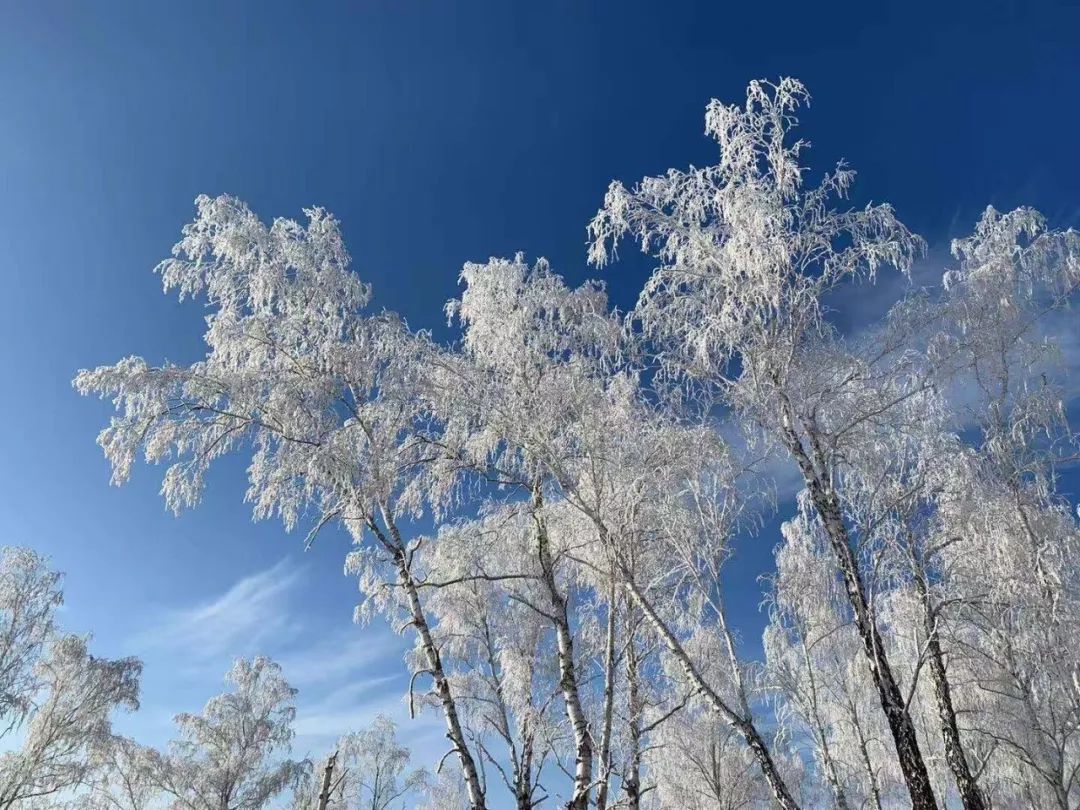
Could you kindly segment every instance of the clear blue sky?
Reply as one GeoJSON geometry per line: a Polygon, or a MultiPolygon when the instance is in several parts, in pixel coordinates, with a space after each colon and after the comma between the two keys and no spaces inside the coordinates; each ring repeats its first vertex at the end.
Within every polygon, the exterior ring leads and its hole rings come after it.
{"type": "MultiPolygon", "coordinates": [[[[222,466],[201,509],[174,520],[156,495],[161,471],[139,467],[130,486],[114,490],[94,437],[109,408],[77,397],[69,385],[75,370],[130,354],[188,363],[202,352],[200,308],[165,297],[151,268],[167,254],[199,193],[238,195],[266,219],[322,204],[340,217],[357,272],[374,284],[377,304],[403,312],[413,325],[442,329],[441,304],[455,293],[460,263],[520,251],[549,257],[573,282],[584,278],[584,228],[609,182],[713,159],[712,145],[700,133],[708,98],[739,99],[749,78],[794,75],[808,84],[815,100],[803,123],[818,167],[846,157],[860,172],[858,199],[891,200],[907,223],[936,245],[969,228],[983,206],[1035,205],[1057,225],[1080,225],[1080,45],[1080,5],[1062,2],[808,3],[637,2],[73,3],[0,1],[0,274],[6,309],[0,328],[0,542],[40,548],[70,575],[64,621],[74,630],[94,630],[102,654],[138,654],[147,661],[143,713],[123,725],[156,743],[165,738],[173,711],[196,708],[215,690],[230,655],[261,649],[281,657],[302,689],[302,747],[397,702],[402,688],[397,639],[350,627],[355,585],[340,574],[345,541],[330,535],[308,556],[274,524],[252,524],[244,503],[241,465],[222,466]]],[[[750,636],[760,627],[756,582],[777,537],[768,535],[740,550],[741,589],[735,607],[750,636]]],[[[617,304],[631,304],[642,277],[634,262],[604,272],[617,304]]],[[[438,744],[432,727],[414,728],[409,737],[426,751],[438,744]]],[[[839,316],[856,320],[861,301],[839,316]]]]}

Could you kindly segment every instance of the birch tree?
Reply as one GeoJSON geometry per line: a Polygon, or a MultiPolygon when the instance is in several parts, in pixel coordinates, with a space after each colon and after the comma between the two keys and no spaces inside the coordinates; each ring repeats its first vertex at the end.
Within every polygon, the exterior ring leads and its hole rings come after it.
{"type": "Polygon", "coordinates": [[[156,772],[160,761],[157,752],[130,738],[117,736],[96,753],[97,763],[87,799],[87,805],[96,810],[148,810],[156,805],[163,796],[156,772]]]}
{"type": "MultiPolygon", "coordinates": [[[[590,566],[616,581],[659,634],[670,653],[682,661],[685,674],[747,741],[784,807],[795,805],[750,714],[749,703],[715,586],[730,532],[731,478],[722,447],[711,430],[679,428],[646,406],[633,371],[619,368],[620,332],[599,288],[591,283],[570,291],[543,261],[530,269],[519,257],[512,263],[501,261],[466,268],[462,301],[451,306],[462,317],[466,355],[482,371],[466,388],[478,398],[469,415],[446,418],[448,436],[467,452],[483,451],[479,459],[531,494],[534,509],[547,500],[565,500],[587,527],[579,531],[580,558],[594,545],[590,566]],[[719,623],[735,692],[729,698],[705,677],[684,648],[680,633],[693,635],[692,618],[678,625],[687,605],[696,605],[694,616],[719,623]],[[635,556],[661,563],[638,572],[651,583],[644,586],[633,573],[635,556]],[[543,473],[522,483],[521,469],[543,473]]],[[[586,728],[577,734],[580,764],[592,747],[586,728]]],[[[576,795],[580,801],[587,771],[578,769],[576,795]]]]}
{"type": "Polygon", "coordinates": [[[232,690],[212,698],[200,714],[181,713],[175,719],[179,734],[166,754],[156,756],[153,768],[157,782],[170,797],[175,810],[257,810],[295,784],[309,765],[285,757],[290,750],[293,732],[295,690],[285,680],[278,665],[266,658],[258,657],[251,660],[238,659],[225,677],[232,690]]]}
{"type": "MultiPolygon", "coordinates": [[[[567,744],[566,729],[560,721],[558,699],[560,691],[557,644],[549,615],[553,609],[541,566],[533,549],[536,528],[526,509],[502,508],[491,511],[478,519],[443,526],[436,542],[425,545],[419,553],[419,566],[426,572],[421,586],[431,589],[429,605],[438,622],[434,632],[455,663],[451,680],[456,684],[469,734],[475,739],[474,745],[511,794],[517,810],[530,810],[547,799],[543,775],[567,744]]],[[[556,531],[552,557],[555,562],[562,556],[561,539],[556,531]]]]}
{"type": "Polygon", "coordinates": [[[86,787],[101,770],[101,757],[113,744],[111,720],[115,710],[137,710],[141,663],[133,658],[111,660],[90,654],[89,638],[61,633],[56,624],[56,611],[63,604],[62,574],[52,569],[47,559],[26,547],[4,547],[0,553],[0,724],[0,738],[4,738],[5,751],[0,757],[0,807],[53,802],[86,787]]]}
{"type": "Polygon", "coordinates": [[[328,810],[393,810],[404,807],[409,796],[414,796],[426,786],[429,775],[422,769],[409,769],[411,751],[398,740],[395,722],[381,713],[375,717],[369,726],[347,734],[340,738],[332,755],[318,768],[308,771],[293,797],[293,807],[299,810],[328,810]]]}
{"type": "MultiPolygon", "coordinates": [[[[627,235],[660,262],[642,292],[633,316],[645,335],[662,347],[662,369],[669,379],[702,382],[786,450],[798,466],[834,552],[914,807],[933,808],[936,802],[915,729],[888,660],[857,559],[855,541],[843,515],[837,486],[846,448],[859,442],[858,428],[891,406],[890,400],[860,397],[866,372],[822,367],[819,349],[831,330],[822,316],[821,299],[826,292],[854,279],[872,278],[882,265],[906,270],[923,246],[884,204],[846,212],[832,209],[832,200],[846,196],[855,174],[842,163],[813,187],[805,187],[801,157],[807,143],[789,140],[797,109],[809,99],[803,85],[786,78],[777,84],[751,82],[745,106],[710,103],[705,129],[720,145],[720,160],[716,166],[648,178],[631,189],[614,182],[591,226],[591,261],[600,266],[613,257],[613,245],[627,235]]],[[[892,394],[903,401],[911,391],[897,391],[892,394]]]]}
{"type": "MultiPolygon", "coordinates": [[[[977,456],[966,464],[949,467],[938,498],[940,561],[931,589],[943,591],[955,632],[953,642],[966,678],[980,684],[981,698],[968,697],[970,716],[990,722],[1021,715],[1027,719],[1004,724],[1005,736],[969,734],[968,745],[982,748],[975,765],[1002,791],[1007,783],[1022,783],[1024,800],[1067,807],[1075,781],[1075,756],[1070,751],[1076,714],[1075,691],[1068,686],[1077,663],[1056,640],[1059,627],[1072,622],[1078,583],[1066,574],[1077,558],[1075,520],[1057,490],[1058,469],[1077,459],[1076,437],[1068,426],[1063,363],[1055,338],[1072,339],[1064,309],[1075,301],[1080,282],[1080,233],[1050,230],[1040,214],[1025,207],[1003,214],[988,208],[970,237],[953,242],[956,266],[945,274],[941,326],[930,342],[931,357],[950,378],[952,398],[959,426],[977,429],[977,456]],[[1015,658],[1016,646],[1043,637],[1038,649],[1015,658]],[[972,632],[991,643],[989,647],[969,646],[972,632]],[[1014,732],[1028,742],[1020,747],[1006,743],[1014,732]],[[1024,673],[1022,661],[1039,661],[1035,669],[1024,673]],[[1014,761],[1015,768],[996,768],[991,755],[1000,763],[1014,761]]],[[[953,744],[946,737],[946,755],[961,749],[959,734],[953,744]]]]}
{"type": "Polygon", "coordinates": [[[24,737],[19,747],[0,756],[0,807],[5,809],[25,803],[47,801],[86,785],[94,771],[96,752],[112,743],[111,715],[118,708],[134,710],[138,707],[138,682],[142,666],[135,658],[111,660],[90,655],[86,638],[67,634],[51,639],[34,667],[35,684],[24,737]]]}
{"type": "Polygon", "coordinates": [[[519,255],[513,262],[494,259],[485,265],[466,264],[461,277],[465,287],[461,299],[448,304],[448,314],[459,317],[464,331],[462,350],[464,361],[453,374],[469,381],[464,388],[456,381],[435,389],[445,426],[442,443],[476,470],[493,470],[499,481],[529,499],[536,540],[535,553],[546,604],[541,610],[555,630],[561,698],[575,743],[574,786],[568,810],[586,810],[593,786],[594,740],[581,685],[580,651],[576,652],[571,601],[562,584],[547,522],[546,501],[557,494],[558,464],[574,451],[571,415],[597,392],[587,375],[618,338],[618,327],[607,308],[606,297],[596,284],[569,290],[543,260],[530,268],[519,255]]]}
{"type": "Polygon", "coordinates": [[[34,668],[44,644],[53,635],[55,611],[62,603],[62,576],[50,569],[46,560],[30,549],[22,547],[4,547],[0,552],[0,720],[4,733],[9,733],[25,719],[33,704],[32,699],[38,688],[34,668]]]}
{"type": "Polygon", "coordinates": [[[322,209],[308,209],[308,225],[280,218],[267,228],[241,201],[225,196],[213,199],[204,196],[197,199],[198,217],[185,228],[172,258],[158,265],[166,290],[204,298],[211,309],[204,338],[208,349],[206,359],[187,366],[153,366],[137,356],[78,374],[74,384],[81,393],[112,397],[117,414],[99,436],[117,485],[126,481],[140,452],[151,462],[170,461],[161,488],[167,504],[175,510],[197,504],[210,464],[230,452],[250,451],[248,498],[258,519],[278,515],[289,529],[307,515],[315,524],[309,540],[326,524],[340,520],[359,546],[348,562],[369,599],[359,615],[368,617],[381,607],[395,616],[402,610],[419,639],[447,726],[447,734],[466,777],[475,810],[485,805],[474,757],[466,744],[454,700],[410,568],[414,554],[398,522],[421,511],[426,497],[446,494],[433,478],[423,487],[408,474],[417,460],[411,438],[423,414],[416,400],[414,382],[428,352],[425,336],[412,333],[392,314],[364,316],[371,289],[348,269],[349,259],[336,221],[322,209]]]}
{"type": "Polygon", "coordinates": [[[442,771],[426,788],[422,802],[417,806],[417,810],[454,810],[468,807],[470,801],[467,788],[459,773],[448,770],[442,771]]]}
{"type": "Polygon", "coordinates": [[[395,723],[386,716],[378,715],[369,727],[348,735],[338,744],[343,767],[351,772],[357,798],[356,806],[368,810],[390,810],[396,804],[401,804],[403,797],[424,785],[428,776],[423,770],[409,769],[410,751],[397,740],[395,723]]]}
{"type": "Polygon", "coordinates": [[[776,715],[784,734],[799,750],[809,749],[832,806],[840,808],[865,806],[881,809],[895,804],[897,789],[903,790],[903,781],[892,754],[888,728],[881,713],[874,710],[874,684],[858,660],[861,644],[824,534],[813,517],[813,507],[803,495],[796,515],[782,526],[783,542],[776,551],[776,568],[769,597],[770,619],[763,641],[765,656],[764,684],[776,701],[776,715]]]}
{"type": "Polygon", "coordinates": [[[649,755],[655,774],[659,806],[685,808],[689,810],[736,810],[749,807],[764,807],[771,803],[768,785],[758,776],[756,764],[750,752],[734,729],[708,707],[701,707],[674,718],[657,736],[657,747],[649,755]]]}

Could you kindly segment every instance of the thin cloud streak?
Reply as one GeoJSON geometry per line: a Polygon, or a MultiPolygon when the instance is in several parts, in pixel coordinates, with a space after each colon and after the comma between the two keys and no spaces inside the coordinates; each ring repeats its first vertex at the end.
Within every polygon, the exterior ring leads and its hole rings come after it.
{"type": "Polygon", "coordinates": [[[336,737],[369,724],[376,714],[401,715],[404,697],[400,690],[401,676],[397,672],[367,677],[331,691],[318,700],[299,704],[294,729],[299,737],[310,738],[336,737]]]}
{"type": "Polygon", "coordinates": [[[152,618],[147,629],[140,632],[130,641],[135,650],[166,650],[183,655],[189,660],[204,660],[224,655],[234,656],[259,651],[260,644],[271,637],[279,643],[284,639],[295,638],[301,630],[290,609],[290,596],[303,579],[305,572],[285,559],[270,568],[242,578],[217,597],[189,608],[174,609],[152,618]]]}
{"type": "Polygon", "coordinates": [[[405,673],[404,655],[411,645],[409,641],[382,627],[353,627],[306,647],[294,646],[277,658],[290,681],[299,688],[338,682],[347,676],[377,667],[384,668],[389,665],[401,673],[405,673]]]}

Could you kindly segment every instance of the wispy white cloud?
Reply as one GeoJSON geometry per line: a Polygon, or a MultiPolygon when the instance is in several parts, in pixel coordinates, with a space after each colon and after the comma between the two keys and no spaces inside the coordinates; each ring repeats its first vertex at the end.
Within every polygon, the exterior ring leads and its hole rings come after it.
{"type": "Polygon", "coordinates": [[[344,628],[310,644],[298,643],[277,658],[288,678],[300,691],[295,729],[302,746],[324,746],[344,733],[369,725],[377,714],[386,714],[413,729],[426,724],[409,722],[404,697],[409,675],[403,658],[412,639],[396,635],[387,628],[375,626],[344,628]]]}
{"type": "Polygon", "coordinates": [[[188,661],[203,661],[224,655],[231,656],[261,651],[260,647],[270,638],[277,643],[297,636],[302,628],[290,613],[290,595],[303,579],[304,570],[295,566],[286,559],[267,569],[240,579],[219,596],[187,608],[171,609],[150,618],[149,625],[132,639],[132,647],[137,650],[167,650],[182,656],[188,661]]]}
{"type": "Polygon", "coordinates": [[[410,645],[410,641],[376,625],[367,627],[352,626],[324,638],[316,632],[306,634],[317,639],[314,643],[295,645],[277,658],[292,683],[302,688],[339,682],[351,675],[367,671],[373,668],[392,669],[400,673],[406,672],[403,658],[410,645]]]}
{"type": "Polygon", "coordinates": [[[298,736],[315,738],[336,737],[369,724],[377,714],[400,715],[403,706],[402,673],[394,672],[360,677],[347,684],[331,690],[316,700],[300,702],[294,728],[298,736]]]}
{"type": "MultiPolygon", "coordinates": [[[[378,622],[363,628],[340,620],[344,617],[313,610],[300,593],[309,580],[307,569],[286,559],[269,568],[241,577],[217,595],[198,602],[149,613],[144,630],[128,641],[128,648],[148,659],[145,682],[149,689],[142,711],[120,726],[125,732],[153,745],[163,746],[176,734],[171,717],[179,711],[199,711],[207,699],[227,688],[220,679],[233,657],[267,654],[280,664],[287,680],[297,688],[294,755],[315,757],[324,755],[343,734],[369,726],[378,714],[386,714],[398,723],[400,737],[412,750],[414,764],[434,763],[445,753],[445,732],[437,712],[418,707],[417,718],[410,718],[405,698],[410,678],[404,658],[413,641],[410,634],[400,636],[378,622]]],[[[427,688],[424,678],[416,688],[427,688]]]]}

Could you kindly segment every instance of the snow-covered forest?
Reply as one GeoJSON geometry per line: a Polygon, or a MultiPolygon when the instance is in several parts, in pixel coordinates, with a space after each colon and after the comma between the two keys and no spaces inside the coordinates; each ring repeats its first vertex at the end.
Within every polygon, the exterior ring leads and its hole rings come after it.
{"type": "Polygon", "coordinates": [[[411,715],[435,715],[445,727],[445,757],[418,763],[384,716],[311,761],[294,758],[290,675],[268,658],[239,659],[202,713],[178,715],[174,743],[160,750],[112,731],[116,711],[137,709],[140,662],[94,657],[93,640],[61,631],[62,577],[30,549],[7,548],[0,563],[0,709],[8,752],[0,755],[0,810],[75,805],[103,810],[399,809],[734,810],[741,808],[1076,808],[1080,806],[1080,522],[1060,477],[1080,456],[1080,436],[1073,429],[1080,263],[1080,232],[1054,229],[1035,209],[986,210],[929,284],[910,275],[928,249],[887,204],[850,205],[853,169],[815,165],[797,122],[810,97],[798,80],[752,81],[743,100],[710,102],[704,115],[716,162],[599,189],[586,255],[599,280],[571,287],[547,261],[518,254],[465,265],[445,314],[457,338],[441,341],[372,303],[372,289],[353,268],[336,219],[322,207],[266,224],[239,198],[202,196],[171,255],[156,267],[167,293],[205,305],[205,358],[187,366],[134,356],[77,373],[77,392],[111,400],[116,414],[97,437],[119,485],[144,461],[164,467],[160,494],[173,512],[198,507],[210,467],[226,456],[241,456],[248,472],[247,507],[310,546],[328,526],[344,528],[354,543],[341,564],[357,584],[356,633],[383,622],[413,642],[400,668],[400,691],[411,715]],[[769,622],[762,638],[751,637],[729,614],[730,561],[744,543],[775,548],[775,573],[757,584],[769,622]],[[833,318],[833,302],[879,283],[897,292],[885,315],[854,330],[833,318]],[[610,307],[605,289],[621,285],[619,255],[640,250],[652,271],[629,312],[610,307]],[[765,530],[780,505],[779,479],[795,476],[800,492],[779,533],[765,530]]]}

